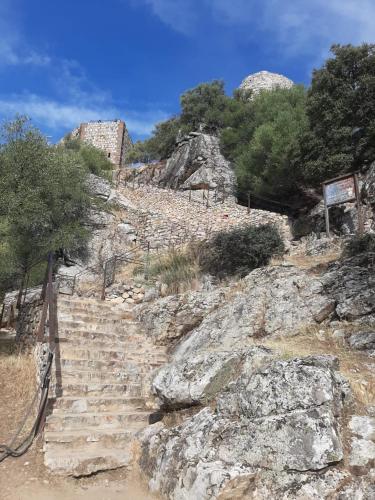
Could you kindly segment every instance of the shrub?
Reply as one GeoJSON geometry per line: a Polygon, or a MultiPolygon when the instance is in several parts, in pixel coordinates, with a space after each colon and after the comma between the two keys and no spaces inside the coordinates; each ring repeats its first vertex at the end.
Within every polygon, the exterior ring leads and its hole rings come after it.
{"type": "Polygon", "coordinates": [[[167,285],[168,289],[168,293],[180,293],[190,288],[193,280],[198,279],[200,274],[199,263],[192,249],[181,248],[179,249],[174,249],[166,253],[152,257],[149,261],[144,263],[141,268],[135,269],[135,273],[141,272],[151,280],[157,280],[167,285]]]}
{"type": "Polygon", "coordinates": [[[354,256],[358,254],[369,252],[375,252],[375,234],[367,234],[361,237],[356,236],[351,239],[346,245],[344,255],[349,256],[354,256]]]}
{"type": "Polygon", "coordinates": [[[222,277],[236,275],[244,276],[254,269],[268,264],[272,256],[281,255],[284,251],[284,245],[281,237],[276,227],[269,225],[256,226],[248,226],[234,229],[228,232],[223,232],[219,233],[211,240],[202,244],[200,262],[203,271],[218,277],[222,277]]]}

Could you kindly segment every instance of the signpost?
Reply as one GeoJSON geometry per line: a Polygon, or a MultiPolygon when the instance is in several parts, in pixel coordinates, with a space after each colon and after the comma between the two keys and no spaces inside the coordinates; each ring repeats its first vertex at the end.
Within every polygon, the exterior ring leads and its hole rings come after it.
{"type": "Polygon", "coordinates": [[[323,191],[325,207],[326,233],[328,238],[330,235],[329,208],[333,206],[339,205],[344,203],[356,201],[358,214],[358,231],[361,236],[363,233],[363,226],[360,196],[358,178],[357,174],[347,174],[347,175],[335,178],[327,181],[323,183],[323,191]]]}

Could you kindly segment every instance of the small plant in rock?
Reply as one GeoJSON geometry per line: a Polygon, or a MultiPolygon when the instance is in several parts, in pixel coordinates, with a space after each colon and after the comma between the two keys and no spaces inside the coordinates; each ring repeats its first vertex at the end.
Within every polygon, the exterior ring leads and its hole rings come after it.
{"type": "Polygon", "coordinates": [[[356,236],[351,239],[346,245],[344,252],[344,255],[349,256],[354,256],[362,253],[371,252],[375,252],[375,234],[367,234],[361,237],[356,236]]]}
{"type": "Polygon", "coordinates": [[[269,225],[262,225],[257,227],[253,226],[248,226],[237,228],[227,232],[220,232],[211,240],[202,244],[200,250],[200,264],[203,272],[222,278],[235,275],[244,276],[256,268],[267,265],[272,257],[283,254],[285,249],[283,241],[276,227],[269,225]]]}

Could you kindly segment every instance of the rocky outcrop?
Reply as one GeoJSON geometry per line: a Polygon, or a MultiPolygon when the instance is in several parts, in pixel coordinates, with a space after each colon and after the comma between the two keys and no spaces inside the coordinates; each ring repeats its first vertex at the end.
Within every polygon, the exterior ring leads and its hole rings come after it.
{"type": "Polygon", "coordinates": [[[340,320],[359,320],[367,322],[375,322],[375,255],[372,253],[358,255],[333,264],[329,268],[322,278],[325,293],[331,297],[336,303],[335,311],[340,320]]]}
{"type": "Polygon", "coordinates": [[[216,196],[219,200],[224,196],[234,195],[236,188],[236,184],[235,175],[230,163],[224,158],[220,151],[219,137],[193,132],[181,140],[177,145],[175,150],[167,163],[166,168],[159,182],[162,187],[167,187],[186,190],[191,189],[195,190],[200,189],[210,189],[216,191],[216,196]]]}
{"type": "Polygon", "coordinates": [[[184,335],[191,331],[199,325],[207,314],[215,309],[224,302],[225,294],[223,290],[219,289],[215,289],[208,292],[200,291],[195,291],[177,295],[173,295],[158,299],[151,304],[147,303],[141,306],[137,310],[137,316],[139,320],[144,326],[149,335],[152,336],[157,344],[172,346],[174,342],[184,335]]]}
{"type": "Polygon", "coordinates": [[[257,95],[262,91],[270,91],[274,90],[278,88],[291,88],[294,84],[294,82],[288,78],[282,75],[265,71],[261,71],[245,78],[241,84],[239,89],[243,91],[251,91],[253,96],[257,95]]]}
{"type": "Polygon", "coordinates": [[[321,322],[330,316],[335,310],[335,301],[324,293],[323,285],[320,278],[310,276],[304,271],[290,265],[257,269],[248,275],[243,281],[242,289],[236,293],[221,307],[207,316],[202,322],[177,349],[176,356],[180,359],[191,353],[195,353],[209,349],[228,350],[247,347],[252,340],[279,333],[283,335],[294,334],[308,324],[321,322]]]}
{"type": "MultiPolygon", "coordinates": [[[[175,428],[168,428],[159,423],[143,435],[141,466],[151,478],[150,483],[151,489],[161,491],[167,498],[188,500],[218,498],[232,481],[243,481],[250,490],[256,478],[263,477],[271,483],[270,488],[275,489],[288,473],[293,474],[298,481],[304,472],[321,470],[343,459],[343,449],[339,432],[339,421],[343,406],[349,395],[348,386],[337,371],[337,360],[328,356],[318,356],[299,359],[273,361],[263,352],[261,366],[252,365],[257,356],[250,352],[236,380],[226,386],[217,399],[216,406],[206,407],[175,428]],[[271,478],[269,473],[280,474],[271,478]]],[[[266,498],[261,495],[247,498],[266,498]]],[[[303,498],[292,494],[289,498],[303,498]]],[[[197,387],[202,385],[197,376],[197,387]]]]}

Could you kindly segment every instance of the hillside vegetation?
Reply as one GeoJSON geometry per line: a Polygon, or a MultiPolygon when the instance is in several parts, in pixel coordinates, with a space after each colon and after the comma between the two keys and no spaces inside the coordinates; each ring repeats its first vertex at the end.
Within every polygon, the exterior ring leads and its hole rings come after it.
{"type": "Polygon", "coordinates": [[[237,175],[240,194],[250,192],[284,202],[319,186],[326,179],[367,166],[374,158],[375,114],[375,45],[365,44],[357,47],[334,45],[331,49],[332,56],[320,68],[313,71],[311,86],[307,88],[301,85],[288,89],[281,89],[252,96],[247,92],[236,90],[232,97],[227,96],[222,80],[201,84],[180,96],[181,110],[180,114],[156,126],[152,137],[145,141],[136,143],[128,157],[128,161],[143,161],[165,159],[171,155],[177,136],[199,129],[220,136],[222,151],[227,158],[233,162],[237,175]]]}

